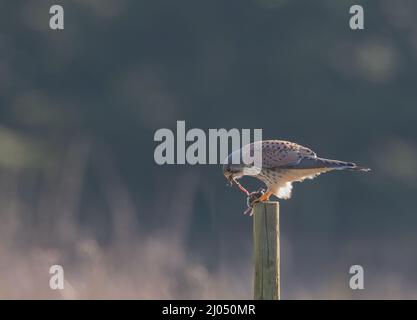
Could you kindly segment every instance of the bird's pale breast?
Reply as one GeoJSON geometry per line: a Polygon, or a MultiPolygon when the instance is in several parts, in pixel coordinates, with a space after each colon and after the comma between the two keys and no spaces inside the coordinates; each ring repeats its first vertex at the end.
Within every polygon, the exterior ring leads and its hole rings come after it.
{"type": "Polygon", "coordinates": [[[277,168],[271,169],[267,169],[263,168],[257,177],[258,178],[262,181],[268,186],[279,184],[280,181],[282,181],[283,175],[283,170],[277,168]]]}

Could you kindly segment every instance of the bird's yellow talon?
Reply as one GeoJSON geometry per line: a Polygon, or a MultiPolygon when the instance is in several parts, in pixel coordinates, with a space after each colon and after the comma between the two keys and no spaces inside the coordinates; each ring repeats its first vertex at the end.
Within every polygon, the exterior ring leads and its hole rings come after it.
{"type": "Polygon", "coordinates": [[[272,192],[267,192],[260,197],[253,202],[260,202],[269,201],[270,196],[271,198],[272,192]]]}

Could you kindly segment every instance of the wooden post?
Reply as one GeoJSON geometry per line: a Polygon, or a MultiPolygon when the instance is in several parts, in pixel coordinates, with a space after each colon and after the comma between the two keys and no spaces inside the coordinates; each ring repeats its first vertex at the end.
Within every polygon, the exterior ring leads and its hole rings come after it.
{"type": "Polygon", "coordinates": [[[253,212],[254,261],[255,266],[254,277],[254,300],[280,300],[280,254],[279,231],[279,202],[262,202],[254,205],[253,212]]]}

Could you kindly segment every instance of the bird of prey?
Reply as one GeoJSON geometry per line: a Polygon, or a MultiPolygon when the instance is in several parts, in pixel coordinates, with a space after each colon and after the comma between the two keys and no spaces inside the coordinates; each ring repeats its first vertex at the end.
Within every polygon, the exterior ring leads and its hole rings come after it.
{"type": "Polygon", "coordinates": [[[325,172],[336,170],[369,171],[371,169],[358,166],[354,163],[327,159],[318,157],[312,150],[295,143],[281,140],[264,140],[247,145],[240,149],[235,151],[228,156],[223,165],[223,173],[232,185],[234,182],[248,197],[251,195],[237,180],[244,176],[253,176],[264,182],[267,188],[265,192],[259,193],[260,197],[255,201],[268,201],[272,194],[281,199],[287,199],[291,198],[292,182],[300,182],[306,179],[311,179],[325,172]],[[253,153],[256,150],[261,150],[261,162],[260,160],[257,168],[254,163],[244,163],[245,156],[249,152],[253,153]],[[237,158],[240,161],[232,161],[237,158]]]}

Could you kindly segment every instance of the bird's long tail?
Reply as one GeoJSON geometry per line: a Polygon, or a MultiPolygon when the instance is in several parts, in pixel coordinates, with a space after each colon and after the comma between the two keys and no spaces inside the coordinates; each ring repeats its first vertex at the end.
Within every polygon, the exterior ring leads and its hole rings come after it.
{"type": "Polygon", "coordinates": [[[337,170],[341,170],[362,171],[370,171],[370,168],[368,168],[356,165],[355,163],[336,160],[322,158],[304,157],[296,166],[295,164],[294,168],[299,169],[306,169],[323,168],[327,168],[337,170]]]}

